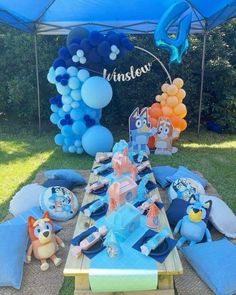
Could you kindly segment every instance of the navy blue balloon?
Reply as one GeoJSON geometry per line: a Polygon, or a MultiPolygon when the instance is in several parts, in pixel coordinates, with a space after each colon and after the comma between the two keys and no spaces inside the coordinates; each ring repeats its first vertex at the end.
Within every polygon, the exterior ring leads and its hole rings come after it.
{"type": "Polygon", "coordinates": [[[129,39],[125,38],[124,37],[121,41],[122,46],[126,47],[124,48],[130,51],[134,49],[134,45],[133,44],[129,39]]]}
{"type": "Polygon", "coordinates": [[[75,28],[68,34],[66,44],[67,42],[67,46],[68,48],[70,44],[76,40],[81,40],[88,37],[89,33],[89,31],[87,29],[79,27],[78,27],[76,28],[75,28]]]}
{"type": "Polygon", "coordinates": [[[61,79],[60,83],[64,86],[66,86],[68,84],[68,80],[66,79],[61,79]]]}
{"type": "Polygon", "coordinates": [[[106,41],[102,41],[98,46],[97,50],[100,56],[105,57],[105,56],[109,56],[109,55],[111,51],[110,47],[111,47],[109,43],[106,41]]]}
{"type": "Polygon", "coordinates": [[[65,64],[66,62],[66,67],[68,68],[72,66],[78,67],[77,66],[78,64],[73,62],[71,58],[67,60],[66,60],[65,64]]]}
{"type": "Polygon", "coordinates": [[[88,53],[91,49],[91,47],[90,43],[88,39],[83,39],[80,44],[80,48],[85,52],[83,53],[88,53]]]}
{"type": "Polygon", "coordinates": [[[111,34],[107,37],[108,42],[112,45],[114,45],[119,46],[120,42],[119,37],[119,35],[115,33],[111,34]]]}
{"type": "Polygon", "coordinates": [[[57,82],[61,82],[62,78],[62,77],[63,76],[59,75],[55,77],[55,79],[57,82]]]}
{"type": "Polygon", "coordinates": [[[59,49],[58,54],[61,59],[66,60],[70,58],[71,58],[71,56],[68,49],[69,48],[63,47],[59,49]]]}
{"type": "Polygon", "coordinates": [[[93,50],[92,48],[89,54],[89,61],[92,63],[100,63],[101,61],[101,57],[96,49],[97,48],[93,48],[93,50]]]}
{"type": "Polygon", "coordinates": [[[71,56],[75,55],[78,49],[80,49],[80,46],[78,44],[74,43],[73,43],[71,44],[70,44],[68,48],[71,55],[71,56]]]}
{"type": "Polygon", "coordinates": [[[89,35],[88,39],[90,43],[92,46],[96,46],[100,43],[101,43],[104,38],[104,36],[100,33],[97,31],[91,31],[89,34],[89,35]]]}
{"type": "Polygon", "coordinates": [[[62,58],[58,58],[54,60],[53,65],[54,70],[57,68],[63,66],[61,67],[65,67],[65,63],[64,60],[60,59],[62,58]]]}

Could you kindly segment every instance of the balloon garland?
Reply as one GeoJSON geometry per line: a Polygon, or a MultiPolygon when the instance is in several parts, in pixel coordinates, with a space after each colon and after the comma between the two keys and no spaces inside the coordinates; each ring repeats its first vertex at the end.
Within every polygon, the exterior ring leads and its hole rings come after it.
{"type": "MultiPolygon", "coordinates": [[[[151,105],[148,109],[149,121],[152,127],[157,127],[159,117],[164,116],[169,118],[174,128],[179,130],[179,132],[185,130],[187,126],[187,121],[183,118],[185,118],[187,114],[187,110],[185,104],[184,105],[183,100],[187,94],[183,88],[184,82],[181,78],[174,79],[172,84],[168,84],[166,83],[161,86],[162,94],[155,97],[156,102],[151,105]]],[[[149,139],[148,144],[149,148],[154,148],[155,139],[152,135],[149,139]]]]}
{"type": "Polygon", "coordinates": [[[118,59],[124,57],[129,51],[133,50],[134,46],[124,34],[118,34],[114,32],[110,32],[104,35],[96,31],[88,31],[82,28],[76,28],[67,35],[66,47],[59,48],[57,57],[50,68],[47,77],[48,81],[55,86],[59,95],[53,97],[49,100],[52,113],[49,120],[61,130],[54,138],[56,144],[62,146],[63,152],[77,153],[81,155],[84,151],[93,156],[99,151],[109,151],[113,144],[113,137],[110,131],[105,127],[100,125],[100,121],[102,114],[102,108],[108,105],[112,98],[113,93],[111,85],[107,80],[100,76],[93,74],[101,71],[105,66],[113,63],[118,59]]]}

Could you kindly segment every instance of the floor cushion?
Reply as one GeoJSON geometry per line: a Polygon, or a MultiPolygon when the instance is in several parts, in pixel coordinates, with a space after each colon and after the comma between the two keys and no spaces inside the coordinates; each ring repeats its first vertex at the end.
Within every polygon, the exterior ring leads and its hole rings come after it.
{"type": "Polygon", "coordinates": [[[39,208],[39,198],[42,193],[46,190],[45,187],[42,186],[38,184],[34,183],[35,184],[29,184],[23,187],[15,194],[10,202],[9,212],[15,216],[16,216],[25,211],[33,207],[38,206],[39,208]]]}
{"type": "Polygon", "coordinates": [[[23,273],[23,269],[28,241],[27,224],[18,224],[2,223],[0,226],[0,282],[0,286],[5,286],[13,287],[17,289],[20,289],[23,273]]]}
{"type": "Polygon", "coordinates": [[[68,189],[63,187],[55,186],[56,187],[51,187],[41,194],[40,199],[40,206],[43,211],[47,210],[48,211],[51,218],[55,220],[59,220],[64,221],[68,220],[71,218],[78,212],[79,206],[77,197],[69,190],[68,189]]]}
{"type": "Polygon", "coordinates": [[[74,184],[78,185],[82,185],[86,184],[86,181],[78,171],[71,169],[51,169],[53,170],[48,170],[44,171],[44,174],[47,178],[52,179],[59,179],[68,180],[74,182],[74,184]]]}
{"type": "Polygon", "coordinates": [[[207,186],[208,182],[205,178],[193,172],[187,168],[183,166],[179,166],[179,167],[175,173],[172,175],[165,178],[171,183],[178,179],[179,178],[191,178],[195,180],[196,181],[200,182],[203,187],[205,188],[207,186]]]}
{"type": "Polygon", "coordinates": [[[211,222],[217,230],[226,236],[230,238],[236,238],[236,217],[234,213],[233,212],[224,201],[219,198],[215,196],[201,195],[199,199],[203,202],[210,200],[212,201],[212,206],[209,218],[211,222]]]}
{"type": "Polygon", "coordinates": [[[41,185],[47,188],[51,187],[56,186],[64,187],[70,190],[72,190],[75,186],[76,188],[75,182],[69,180],[63,179],[48,179],[41,185]]]}
{"type": "Polygon", "coordinates": [[[169,222],[172,227],[174,227],[177,225],[178,221],[182,219],[186,214],[187,209],[188,205],[188,202],[182,199],[177,198],[173,200],[166,212],[167,217],[169,222]]]}
{"type": "Polygon", "coordinates": [[[178,169],[170,166],[157,166],[152,168],[156,181],[159,183],[162,188],[165,188],[170,185],[169,181],[165,179],[167,178],[165,177],[171,176],[175,173],[176,173],[177,170],[178,169]]]}
{"type": "Polygon", "coordinates": [[[203,186],[198,182],[194,180],[191,178],[180,178],[176,180],[169,186],[168,193],[169,202],[172,202],[173,199],[178,198],[188,201],[189,199],[192,195],[205,194],[205,190],[203,186]]]}
{"type": "Polygon", "coordinates": [[[236,246],[225,238],[220,240],[216,241],[198,244],[191,246],[181,248],[182,253],[198,274],[201,278],[212,290],[215,294],[220,295],[231,295],[236,293],[236,246]]]}

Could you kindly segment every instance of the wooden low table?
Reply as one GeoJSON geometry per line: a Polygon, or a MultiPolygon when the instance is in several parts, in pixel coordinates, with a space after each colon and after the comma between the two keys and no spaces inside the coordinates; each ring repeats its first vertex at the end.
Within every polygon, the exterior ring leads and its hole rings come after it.
{"type": "MultiPolygon", "coordinates": [[[[142,295],[151,294],[174,294],[174,287],[173,276],[182,274],[183,270],[181,262],[176,248],[175,247],[162,264],[157,262],[158,278],[158,285],[156,290],[148,291],[144,291],[136,292],[138,291],[128,292],[103,292],[98,294],[117,294],[115,295],[122,294],[133,295],[138,294],[142,295]]],[[[78,259],[72,256],[71,252],[69,251],[64,271],[64,276],[70,276],[75,278],[75,286],[74,295],[90,295],[94,293],[90,290],[89,278],[89,258],[82,254],[78,259]]],[[[92,219],[87,217],[82,213],[80,213],[77,221],[74,233],[74,237],[91,226],[95,223],[92,219]]],[[[157,230],[159,230],[165,226],[169,227],[169,225],[164,208],[163,208],[159,215],[159,225],[157,230]]],[[[83,201],[82,206],[94,200],[98,196],[91,194],[85,194],[83,201]]],[[[89,180],[89,183],[95,181],[101,177],[95,175],[91,172],[89,180]]],[[[150,196],[154,194],[160,194],[157,188],[149,193],[150,196]]],[[[155,182],[154,174],[152,176],[152,181],[155,182]]],[[[95,160],[93,167],[98,165],[95,160]]]]}

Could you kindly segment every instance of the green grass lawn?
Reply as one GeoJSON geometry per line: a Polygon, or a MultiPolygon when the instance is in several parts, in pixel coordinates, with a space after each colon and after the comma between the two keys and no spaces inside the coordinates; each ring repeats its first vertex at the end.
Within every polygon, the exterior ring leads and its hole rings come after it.
{"type": "MultiPolygon", "coordinates": [[[[56,147],[53,141],[54,132],[44,132],[40,137],[35,129],[33,132],[30,126],[12,125],[1,121],[0,126],[0,221],[4,218],[8,211],[9,202],[16,191],[18,191],[22,186],[31,182],[39,170],[53,168],[65,168],[88,169],[92,167],[93,158],[85,154],[81,155],[67,154],[63,153],[59,147],[56,147]]],[[[151,155],[151,160],[152,166],[163,164],[173,165],[174,166],[183,165],[195,170],[201,171],[204,175],[213,185],[236,214],[236,199],[235,195],[236,187],[236,135],[216,134],[203,130],[198,138],[196,131],[187,131],[182,134],[180,139],[175,145],[179,148],[179,152],[172,156],[159,156],[151,155]]],[[[72,294],[73,287],[72,280],[66,279],[60,294],[72,294]]],[[[123,138],[127,139],[127,131],[125,129],[115,133],[115,139],[123,138]]]]}

